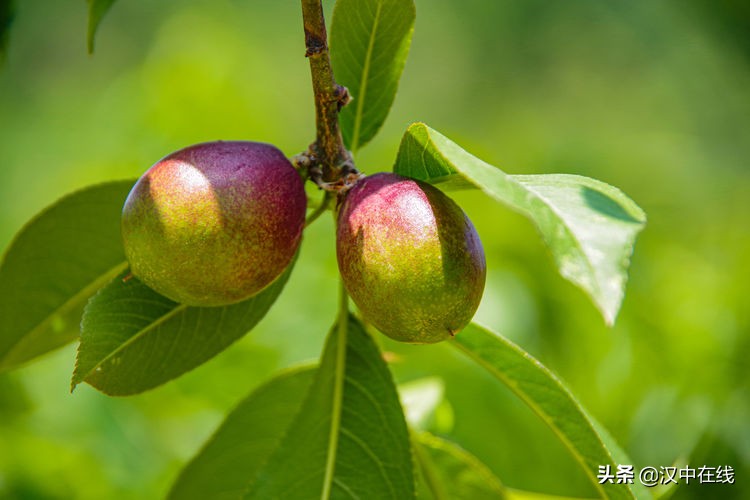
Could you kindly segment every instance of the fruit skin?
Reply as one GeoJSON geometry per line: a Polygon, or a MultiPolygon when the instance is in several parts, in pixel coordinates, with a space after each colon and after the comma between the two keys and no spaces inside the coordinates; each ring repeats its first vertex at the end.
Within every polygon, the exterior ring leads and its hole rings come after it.
{"type": "Polygon", "coordinates": [[[126,255],[133,274],[154,290],[175,301],[193,306],[221,306],[241,301],[255,295],[275,280],[290,263],[299,245],[305,218],[306,198],[301,177],[280,150],[270,144],[242,141],[217,141],[190,146],[168,155],[154,165],[136,182],[125,203],[122,215],[122,233],[126,255]]]}
{"type": "Polygon", "coordinates": [[[380,173],[363,178],[348,192],[339,212],[337,232],[337,255],[339,268],[345,287],[365,318],[386,335],[396,340],[412,343],[434,343],[450,338],[469,323],[479,305],[484,287],[486,274],[485,256],[478,234],[469,219],[455,202],[431,185],[390,173],[380,173]]]}

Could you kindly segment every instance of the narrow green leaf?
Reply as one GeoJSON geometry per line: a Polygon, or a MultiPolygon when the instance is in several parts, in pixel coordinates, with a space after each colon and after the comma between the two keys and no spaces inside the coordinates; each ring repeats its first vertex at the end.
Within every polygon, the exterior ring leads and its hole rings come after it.
{"type": "MultiPolygon", "coordinates": [[[[624,450],[605,427],[601,424],[590,414],[586,413],[587,417],[592,424],[595,430],[611,455],[616,464],[632,465],[637,468],[635,463],[624,450]]],[[[648,499],[656,497],[654,489],[650,489],[645,486],[639,481],[635,480],[631,487],[635,497],[641,499],[648,499]]],[[[585,412],[585,408],[580,409],[585,412]]]]}
{"type": "Polygon", "coordinates": [[[506,498],[506,490],[494,473],[475,457],[455,444],[424,432],[414,436],[416,455],[422,474],[422,478],[429,493],[434,500],[466,499],[479,500],[496,500],[506,498]]]}
{"type": "Polygon", "coordinates": [[[14,367],[71,341],[77,337],[82,312],[89,297],[126,268],[120,233],[120,220],[122,206],[134,181],[128,180],[92,186],[64,197],[40,213],[22,229],[11,244],[0,265],[0,371],[14,367]]]}
{"type": "Polygon", "coordinates": [[[337,81],[348,88],[353,101],[340,112],[340,122],[345,142],[350,149],[355,152],[374,137],[385,120],[394,100],[410,46],[416,14],[413,0],[337,0],[334,9],[330,36],[331,58],[337,81]]]}
{"type": "Polygon", "coordinates": [[[279,447],[263,468],[246,496],[253,499],[281,498],[287,499],[372,498],[406,499],[415,497],[413,468],[408,431],[391,375],[376,346],[358,321],[351,316],[342,324],[335,325],[328,338],[319,369],[307,397],[279,447]]]}
{"type": "Polygon", "coordinates": [[[115,0],[88,0],[89,10],[87,37],[87,47],[90,54],[94,52],[94,41],[97,29],[102,19],[111,7],[115,0]]]}
{"type": "Polygon", "coordinates": [[[304,367],[282,373],[255,390],[230,413],[220,427],[203,448],[181,472],[168,497],[172,500],[232,500],[241,498],[260,468],[278,445],[288,427],[299,410],[316,372],[315,367],[304,367]]]}
{"type": "Polygon", "coordinates": [[[8,34],[14,18],[15,8],[15,4],[13,0],[0,0],[0,63],[2,62],[6,54],[9,35],[8,34]]]}
{"type": "Polygon", "coordinates": [[[276,281],[256,296],[240,303],[224,307],[191,307],[176,303],[160,295],[126,272],[114,279],[94,296],[86,307],[81,324],[81,340],[72,381],[72,389],[83,380],[106,394],[121,396],[139,393],[162,384],[204,363],[250,331],[265,315],[280,294],[292,270],[293,263],[276,281]]]}
{"type": "Polygon", "coordinates": [[[613,325],[623,299],[630,257],[637,235],[645,226],[645,214],[637,205],[617,188],[590,178],[573,175],[533,175],[515,176],[509,175],[473,156],[442,135],[421,123],[415,123],[409,127],[402,140],[394,169],[396,173],[433,183],[442,188],[476,187],[495,199],[526,216],[534,222],[552,253],[561,275],[584,290],[599,309],[608,325],[613,325]]]}
{"type": "Polygon", "coordinates": [[[467,499],[544,500],[583,500],[578,498],[519,490],[506,487],[489,468],[476,457],[456,444],[429,433],[421,433],[414,437],[416,454],[422,476],[422,488],[420,498],[432,498],[436,500],[467,499]]]}
{"type": "Polygon", "coordinates": [[[547,424],[571,453],[603,498],[649,498],[647,490],[638,490],[627,484],[599,484],[597,477],[599,466],[610,466],[612,471],[617,471],[617,464],[602,435],[597,432],[596,426],[579,403],[559,378],[537,360],[507,339],[473,323],[453,339],[455,345],[507,386],[547,424]]]}

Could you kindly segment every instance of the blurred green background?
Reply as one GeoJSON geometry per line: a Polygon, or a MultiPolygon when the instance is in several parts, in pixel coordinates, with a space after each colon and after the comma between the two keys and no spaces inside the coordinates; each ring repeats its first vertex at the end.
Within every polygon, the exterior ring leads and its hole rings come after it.
{"type": "MultiPolygon", "coordinates": [[[[417,0],[417,21],[413,45],[393,111],[380,135],[356,157],[358,167],[368,173],[391,168],[401,135],[411,121],[424,121],[487,161],[513,173],[572,173],[592,176],[620,187],[645,209],[650,219],[635,248],[626,298],[616,326],[609,330],[585,295],[560,277],[531,223],[475,192],[455,195],[480,231],[488,258],[488,284],[477,318],[520,344],[565,379],[583,404],[614,434],[638,466],[667,466],[679,459],[694,467],[728,465],[736,470],[736,485],[681,485],[674,498],[750,498],[750,230],[750,9],[745,1],[506,0],[417,0]]],[[[0,252],[29,218],[63,194],[98,181],[136,177],[165,154],[195,142],[219,139],[248,139],[276,143],[288,156],[301,152],[314,137],[312,100],[298,2],[207,0],[161,1],[119,0],[102,22],[93,58],[85,54],[86,2],[19,2],[6,62],[0,71],[0,252]]],[[[108,398],[85,385],[68,394],[76,346],[65,347],[9,374],[0,375],[0,498],[41,499],[162,498],[179,470],[240,398],[279,368],[317,357],[335,313],[337,276],[331,219],[323,218],[306,233],[301,259],[281,299],[255,331],[207,364],[168,385],[132,398],[108,398]]],[[[443,377],[453,417],[440,419],[434,429],[479,456],[512,488],[591,497],[596,493],[552,433],[506,389],[448,345],[407,347],[382,340],[385,348],[399,354],[392,366],[399,383],[430,375],[443,377]]]]}

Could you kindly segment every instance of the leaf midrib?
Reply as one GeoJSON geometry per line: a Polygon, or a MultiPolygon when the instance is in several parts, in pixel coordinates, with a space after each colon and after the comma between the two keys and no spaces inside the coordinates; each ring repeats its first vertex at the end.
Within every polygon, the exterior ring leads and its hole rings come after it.
{"type": "MultiPolygon", "coordinates": [[[[457,340],[452,343],[481,365],[497,376],[506,386],[532,409],[558,437],[579,464],[586,475],[605,499],[611,498],[603,487],[591,473],[582,455],[567,437],[553,423],[553,419],[522,390],[515,381],[486,361],[481,356],[475,355],[474,351],[468,348],[457,340]]],[[[593,432],[604,453],[609,459],[609,464],[614,464],[614,460],[599,437],[592,425],[586,418],[585,414],[581,411],[584,418],[593,432]]],[[[557,386],[577,405],[576,401],[564,386],[557,386]]],[[[510,344],[506,344],[515,351],[519,352],[517,346],[510,344]]],[[[556,376],[548,371],[548,373],[553,380],[558,381],[556,376]]],[[[626,486],[631,498],[634,498],[630,489],[626,486]]],[[[484,329],[480,325],[473,323],[476,327],[484,329]]],[[[529,355],[521,351],[522,356],[529,355]]]]}
{"type": "Polygon", "coordinates": [[[511,180],[531,193],[544,204],[552,212],[556,215],[565,229],[566,234],[575,244],[583,256],[588,271],[593,278],[593,284],[595,289],[590,292],[600,297],[602,293],[598,277],[589,255],[587,253],[584,246],[576,236],[575,233],[567,222],[565,218],[546,197],[527,185],[511,176],[508,176],[511,180]]]}
{"type": "Polygon", "coordinates": [[[0,362],[0,369],[3,368],[8,359],[12,359],[13,355],[24,342],[28,339],[33,339],[47,328],[58,316],[66,314],[79,305],[81,300],[88,298],[109,281],[122,272],[128,267],[127,261],[122,261],[111,267],[89,283],[56,308],[34,327],[26,333],[19,337],[17,341],[8,349],[0,362]]]}
{"type": "MultiPolygon", "coordinates": [[[[331,420],[325,472],[321,500],[329,500],[332,491],[338,447],[338,439],[340,434],[345,376],[347,339],[348,329],[348,306],[340,315],[339,322],[336,349],[336,356],[331,420]]],[[[342,290],[342,295],[346,298],[346,292],[342,290]]]]}
{"type": "Polygon", "coordinates": [[[85,374],[75,378],[72,384],[71,390],[80,383],[88,378],[97,368],[101,366],[145,335],[189,307],[184,304],[178,304],[172,310],[150,323],[128,339],[94,365],[85,374]]]}
{"type": "Polygon", "coordinates": [[[382,6],[382,1],[378,1],[370,35],[368,42],[368,46],[362,72],[359,96],[355,96],[357,105],[353,130],[351,149],[355,154],[359,146],[359,140],[362,118],[364,110],[364,104],[366,99],[367,87],[370,69],[370,65],[375,42],[376,33],[378,28],[382,6]]]}

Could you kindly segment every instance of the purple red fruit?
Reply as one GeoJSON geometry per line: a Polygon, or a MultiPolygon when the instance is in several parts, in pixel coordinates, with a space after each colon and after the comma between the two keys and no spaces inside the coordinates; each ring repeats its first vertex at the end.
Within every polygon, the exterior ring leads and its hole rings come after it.
{"type": "Polygon", "coordinates": [[[239,141],[225,142],[219,141],[194,145],[172,153],[155,164],[136,182],[125,203],[122,216],[122,233],[126,255],[133,274],[150,287],[174,301],[193,306],[221,306],[244,300],[258,293],[274,281],[290,263],[299,245],[305,218],[306,198],[301,177],[280,150],[269,144],[239,141]]]}
{"type": "Polygon", "coordinates": [[[340,209],[337,232],[337,254],[339,267],[346,289],[366,320],[393,339],[413,343],[434,343],[451,337],[468,324],[477,309],[484,289],[486,270],[484,251],[475,228],[459,206],[443,193],[431,185],[390,173],[379,173],[360,180],[347,194],[340,209]]]}

